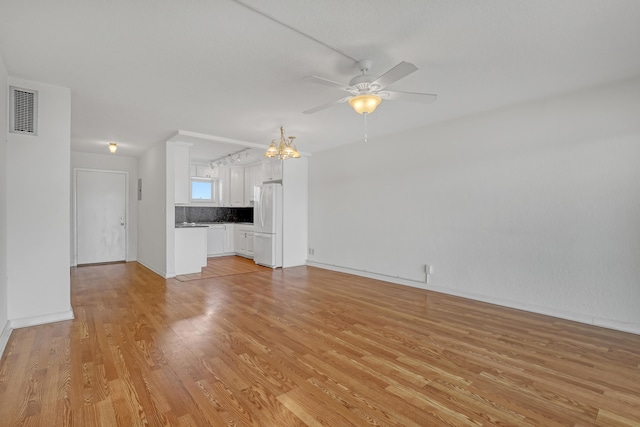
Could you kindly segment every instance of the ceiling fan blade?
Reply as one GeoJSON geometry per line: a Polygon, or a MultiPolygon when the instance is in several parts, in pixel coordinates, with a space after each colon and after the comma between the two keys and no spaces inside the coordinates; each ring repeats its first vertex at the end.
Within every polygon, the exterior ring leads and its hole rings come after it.
{"type": "Polygon", "coordinates": [[[384,99],[413,102],[428,104],[435,102],[437,99],[437,95],[433,94],[411,92],[393,91],[384,91],[377,94],[384,99]]]}
{"type": "Polygon", "coordinates": [[[352,97],[350,96],[338,100],[336,101],[321,105],[311,109],[302,112],[305,114],[311,114],[322,110],[333,106],[342,103],[346,102],[352,97]]]}
{"type": "Polygon", "coordinates": [[[380,88],[378,90],[382,89],[390,85],[412,73],[419,69],[413,64],[403,61],[398,64],[394,67],[379,77],[371,83],[371,86],[377,86],[380,88]]]}
{"type": "Polygon", "coordinates": [[[351,87],[338,82],[337,82],[320,77],[316,76],[307,76],[303,78],[304,81],[315,83],[334,88],[349,92],[353,89],[351,87]]]}

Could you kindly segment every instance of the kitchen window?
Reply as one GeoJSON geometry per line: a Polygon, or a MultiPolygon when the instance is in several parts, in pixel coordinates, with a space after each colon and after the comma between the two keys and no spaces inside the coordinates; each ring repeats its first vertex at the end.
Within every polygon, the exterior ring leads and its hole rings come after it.
{"type": "Polygon", "coordinates": [[[195,178],[191,178],[191,202],[203,202],[210,203],[216,201],[215,180],[200,178],[202,179],[195,178]]]}

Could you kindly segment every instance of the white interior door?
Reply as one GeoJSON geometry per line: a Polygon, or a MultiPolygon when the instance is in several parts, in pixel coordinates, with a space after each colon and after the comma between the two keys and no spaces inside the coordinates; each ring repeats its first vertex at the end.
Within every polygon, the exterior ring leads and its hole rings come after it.
{"type": "Polygon", "coordinates": [[[126,174],[115,172],[89,171],[77,170],[76,175],[76,241],[77,264],[85,264],[124,261],[126,257],[126,174]]]}

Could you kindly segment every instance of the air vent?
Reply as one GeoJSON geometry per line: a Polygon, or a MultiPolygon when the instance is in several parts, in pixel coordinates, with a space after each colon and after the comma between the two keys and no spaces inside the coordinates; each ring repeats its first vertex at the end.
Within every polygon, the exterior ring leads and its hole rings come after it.
{"type": "Polygon", "coordinates": [[[37,135],[38,91],[14,87],[10,87],[10,132],[31,135],[37,135]]]}

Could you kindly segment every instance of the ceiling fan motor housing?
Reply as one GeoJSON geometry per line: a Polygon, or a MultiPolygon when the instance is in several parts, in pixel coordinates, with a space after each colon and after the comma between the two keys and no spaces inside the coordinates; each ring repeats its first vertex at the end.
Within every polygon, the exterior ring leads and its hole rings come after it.
{"type": "Polygon", "coordinates": [[[366,91],[370,90],[370,83],[374,81],[375,77],[370,75],[361,75],[357,76],[350,80],[349,85],[355,88],[360,92],[366,91]]]}

